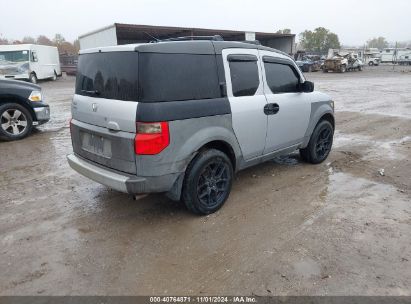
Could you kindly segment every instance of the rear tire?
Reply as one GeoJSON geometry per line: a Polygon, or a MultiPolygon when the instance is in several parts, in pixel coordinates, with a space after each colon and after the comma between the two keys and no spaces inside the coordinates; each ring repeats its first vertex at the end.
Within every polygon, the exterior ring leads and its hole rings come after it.
{"type": "Polygon", "coordinates": [[[233,167],[231,162],[227,155],[220,151],[215,149],[210,149],[199,153],[190,164],[187,169],[183,185],[182,194],[182,200],[188,209],[193,213],[205,215],[213,213],[222,207],[229,195],[231,190],[233,175],[233,167]]]}
{"type": "Polygon", "coordinates": [[[374,64],[373,60],[372,62],[371,60],[368,64],[370,65],[368,66],[373,66],[374,64]]]}
{"type": "Polygon", "coordinates": [[[300,155],[303,160],[310,163],[314,164],[318,164],[324,161],[328,156],[331,150],[333,141],[334,128],[330,122],[326,120],[323,120],[318,123],[313,132],[310,139],[308,146],[304,149],[300,149],[300,155]]]}
{"type": "Polygon", "coordinates": [[[15,103],[8,103],[0,106],[0,139],[8,141],[17,140],[21,139],[25,137],[31,132],[32,128],[33,121],[31,115],[27,109],[20,105],[15,103]]]}

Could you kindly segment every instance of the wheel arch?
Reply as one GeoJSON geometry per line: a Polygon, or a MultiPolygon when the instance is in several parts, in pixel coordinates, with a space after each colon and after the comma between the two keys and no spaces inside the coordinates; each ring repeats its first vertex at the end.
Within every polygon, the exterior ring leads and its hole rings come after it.
{"type": "Polygon", "coordinates": [[[214,139],[207,142],[203,142],[191,155],[190,159],[186,164],[183,172],[175,182],[173,186],[166,194],[171,200],[177,201],[181,199],[182,190],[183,186],[183,183],[186,178],[189,167],[200,153],[207,150],[211,149],[215,149],[220,151],[226,154],[229,158],[232,164],[234,173],[236,170],[238,161],[237,160],[238,155],[236,155],[235,151],[232,145],[227,141],[223,139],[214,139]]]}
{"type": "Polygon", "coordinates": [[[234,172],[235,171],[237,162],[236,160],[236,156],[233,148],[227,141],[221,140],[213,140],[203,145],[198,151],[200,153],[205,150],[211,149],[215,149],[220,151],[226,154],[229,158],[232,164],[233,168],[234,172]]]}
{"type": "Polygon", "coordinates": [[[335,120],[334,115],[333,115],[330,113],[326,113],[322,115],[316,124],[317,125],[320,121],[324,120],[329,121],[332,125],[334,130],[335,128],[335,120]]]}
{"type": "Polygon", "coordinates": [[[15,103],[20,105],[27,109],[31,115],[32,120],[35,121],[37,120],[34,110],[29,106],[25,100],[17,96],[5,96],[0,95],[0,105],[11,103],[15,103]]]}
{"type": "Polygon", "coordinates": [[[305,134],[303,144],[302,142],[301,148],[305,148],[308,144],[312,134],[315,128],[320,121],[325,120],[329,121],[332,125],[335,130],[335,120],[334,113],[333,109],[331,105],[331,101],[325,101],[323,102],[317,102],[312,104],[310,120],[308,127],[305,134]]]}

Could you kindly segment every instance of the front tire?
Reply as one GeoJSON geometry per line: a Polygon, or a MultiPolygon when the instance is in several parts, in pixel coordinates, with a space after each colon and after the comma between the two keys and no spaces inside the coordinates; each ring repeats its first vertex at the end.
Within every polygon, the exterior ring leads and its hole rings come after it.
{"type": "Polygon", "coordinates": [[[314,164],[318,164],[324,161],[328,156],[331,150],[333,141],[334,128],[330,122],[326,120],[323,120],[318,123],[313,132],[310,139],[308,146],[304,149],[300,149],[300,154],[302,159],[307,162],[314,164]]]}
{"type": "Polygon", "coordinates": [[[187,168],[185,179],[183,185],[182,200],[188,209],[193,213],[205,215],[213,213],[222,207],[229,195],[231,190],[233,175],[233,167],[231,162],[227,155],[220,151],[215,149],[211,149],[199,153],[187,168]]]}
{"type": "Polygon", "coordinates": [[[31,115],[27,109],[20,105],[15,103],[9,103],[0,106],[0,139],[9,141],[21,139],[25,137],[31,132],[33,123],[31,115]]]}
{"type": "Polygon", "coordinates": [[[54,75],[52,76],[52,80],[55,81],[57,80],[57,76],[58,77],[56,72],[54,70],[54,75]]]}
{"type": "Polygon", "coordinates": [[[33,74],[30,74],[29,81],[30,82],[34,84],[37,84],[38,80],[38,79],[35,73],[31,73],[33,74]]]}

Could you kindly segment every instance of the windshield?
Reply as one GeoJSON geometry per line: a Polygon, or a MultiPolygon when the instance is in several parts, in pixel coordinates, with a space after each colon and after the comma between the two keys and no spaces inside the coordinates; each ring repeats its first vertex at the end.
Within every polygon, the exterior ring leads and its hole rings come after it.
{"type": "Polygon", "coordinates": [[[0,52],[0,64],[5,62],[9,62],[16,63],[29,61],[29,52],[28,50],[25,50],[21,51],[4,51],[0,52]]]}

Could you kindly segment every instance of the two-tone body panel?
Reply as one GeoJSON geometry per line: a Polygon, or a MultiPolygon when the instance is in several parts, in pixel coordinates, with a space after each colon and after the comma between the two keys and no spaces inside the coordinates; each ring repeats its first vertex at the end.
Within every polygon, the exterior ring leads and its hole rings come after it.
{"type": "Polygon", "coordinates": [[[90,178],[120,191],[131,193],[166,192],[174,199],[179,199],[183,181],[187,168],[199,152],[208,147],[220,149],[230,157],[236,171],[276,156],[305,146],[313,128],[323,115],[333,113],[328,96],[308,93],[299,89],[305,80],[295,63],[286,55],[271,49],[246,43],[206,41],[186,41],[111,47],[85,51],[80,56],[76,92],[72,106],[73,118],[71,126],[74,154],[67,157],[73,169],[90,178]],[[153,155],[138,155],[137,123],[161,123],[166,123],[169,143],[162,151],[153,155]],[[273,77],[266,75],[272,72],[270,64],[279,64],[290,69],[287,73],[295,76],[295,85],[290,92],[289,83],[282,92],[272,92],[273,77]]]}

